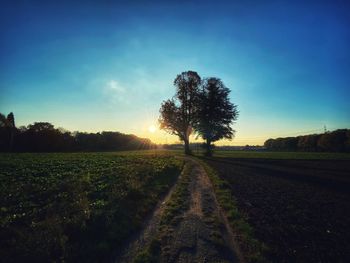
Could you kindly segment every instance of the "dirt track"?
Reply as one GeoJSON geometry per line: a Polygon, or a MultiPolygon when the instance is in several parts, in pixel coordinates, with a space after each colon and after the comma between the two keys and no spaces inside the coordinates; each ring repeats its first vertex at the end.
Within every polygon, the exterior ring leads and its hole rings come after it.
{"type": "MultiPolygon", "coordinates": [[[[188,175],[190,180],[187,186],[189,200],[183,200],[189,203],[189,208],[178,216],[180,219],[177,224],[166,227],[166,233],[162,233],[161,244],[159,259],[160,262],[238,262],[238,258],[234,243],[234,238],[232,232],[218,205],[209,179],[203,168],[197,163],[190,159],[186,159],[187,165],[191,165],[191,169],[188,175]]],[[[151,241],[151,239],[160,233],[160,223],[161,217],[167,202],[169,200],[174,189],[172,189],[165,199],[156,209],[151,218],[147,223],[144,229],[136,239],[131,242],[125,254],[118,262],[133,262],[133,256],[146,247],[151,241]]],[[[181,175],[179,180],[183,180],[181,175]]]]}

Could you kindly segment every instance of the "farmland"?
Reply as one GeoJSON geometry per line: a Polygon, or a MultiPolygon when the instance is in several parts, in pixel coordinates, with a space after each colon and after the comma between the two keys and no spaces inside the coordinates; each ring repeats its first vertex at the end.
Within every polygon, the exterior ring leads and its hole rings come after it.
{"type": "Polygon", "coordinates": [[[248,262],[265,259],[275,262],[341,262],[349,258],[350,224],[350,175],[349,154],[274,152],[217,151],[214,157],[184,158],[179,151],[150,150],[108,153],[88,153],[0,154],[0,225],[0,247],[1,261],[12,262],[34,261],[99,262],[110,262],[125,251],[145,228],[150,230],[149,240],[132,253],[129,262],[137,255],[136,261],[156,256],[166,262],[170,258],[203,258],[209,255],[231,262],[237,257],[242,257],[248,262]],[[229,242],[235,235],[239,237],[237,251],[229,242]],[[224,218],[220,213],[222,207],[234,233],[233,235],[224,218]],[[153,217],[152,211],[157,211],[156,220],[144,220],[153,217]],[[187,168],[178,179],[185,162],[187,168]],[[173,195],[169,190],[177,182],[173,195]],[[158,248],[152,252],[153,244],[158,248]],[[168,202],[162,202],[166,195],[168,202]]]}
{"type": "Polygon", "coordinates": [[[279,159],[288,160],[350,160],[350,153],[340,153],[318,152],[297,152],[289,151],[285,152],[277,151],[236,151],[220,150],[215,151],[215,156],[218,157],[236,158],[249,159],[251,158],[256,159],[276,159],[281,160],[279,159]]]}
{"type": "Polygon", "coordinates": [[[265,257],[270,261],[277,262],[346,262],[350,257],[350,227],[350,172],[349,155],[306,153],[266,153],[222,152],[213,158],[204,158],[205,162],[215,169],[219,177],[225,181],[234,198],[239,210],[254,231],[254,236],[266,245],[265,257]]]}
{"type": "Polygon", "coordinates": [[[1,182],[0,197],[1,208],[0,215],[0,247],[1,261],[12,262],[34,261],[39,262],[48,261],[104,261],[110,259],[122,244],[124,240],[139,229],[143,218],[148,215],[160,198],[175,182],[182,167],[182,162],[171,154],[157,153],[157,159],[151,151],[141,156],[137,151],[122,154],[108,153],[17,154],[0,154],[0,178],[1,182]]]}

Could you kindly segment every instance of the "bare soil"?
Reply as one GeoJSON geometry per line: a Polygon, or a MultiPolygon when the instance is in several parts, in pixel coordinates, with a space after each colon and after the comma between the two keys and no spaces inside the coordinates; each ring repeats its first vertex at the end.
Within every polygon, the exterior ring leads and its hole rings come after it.
{"type": "MultiPolygon", "coordinates": [[[[189,173],[190,178],[187,191],[189,191],[188,200],[183,200],[190,203],[187,211],[182,211],[178,217],[180,218],[175,225],[170,225],[166,227],[166,233],[162,233],[159,261],[162,262],[238,262],[240,257],[234,242],[234,236],[218,204],[209,179],[205,171],[198,163],[191,159],[185,160],[191,163],[192,170],[189,173]]],[[[166,204],[171,197],[172,191],[170,192],[157,208],[143,230],[137,238],[131,242],[124,256],[119,259],[118,262],[132,262],[134,256],[151,242],[152,238],[165,229],[160,230],[160,220],[166,204]]]]}
{"type": "Polygon", "coordinates": [[[228,182],[237,201],[240,212],[245,215],[249,224],[254,228],[256,237],[267,245],[270,249],[266,257],[273,262],[350,262],[350,165],[349,161],[327,160],[281,160],[214,158],[205,160],[219,172],[220,177],[228,182]]]}

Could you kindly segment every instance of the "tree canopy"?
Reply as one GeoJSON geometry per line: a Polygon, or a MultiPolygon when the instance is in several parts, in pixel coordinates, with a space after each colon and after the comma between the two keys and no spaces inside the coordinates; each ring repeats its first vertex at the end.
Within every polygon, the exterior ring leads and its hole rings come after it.
{"type": "Polygon", "coordinates": [[[350,129],[339,129],[331,132],[326,132],[322,134],[316,134],[306,135],[295,137],[278,138],[274,139],[269,139],[265,141],[264,145],[268,150],[287,151],[308,151],[331,152],[350,152],[350,129]]]}
{"type": "Polygon", "coordinates": [[[201,82],[200,76],[195,71],[187,71],[180,74],[175,78],[174,83],[176,90],[175,96],[171,99],[165,101],[161,104],[159,121],[160,123],[160,128],[165,130],[170,133],[178,136],[180,140],[184,142],[186,155],[190,153],[189,144],[189,137],[192,132],[192,127],[195,121],[196,108],[197,104],[196,101],[198,98],[199,89],[201,82]]]}
{"type": "Polygon", "coordinates": [[[190,153],[189,146],[189,136],[194,131],[206,141],[207,154],[211,154],[211,143],[223,138],[232,139],[234,135],[234,131],[231,126],[238,115],[237,106],[233,104],[229,101],[229,95],[230,91],[223,83],[220,79],[216,78],[201,79],[197,72],[189,71],[181,73],[177,76],[174,82],[176,89],[175,96],[171,99],[165,101],[161,104],[159,121],[160,123],[160,128],[165,130],[170,133],[178,136],[180,140],[184,142],[186,154],[190,153]]]}
{"type": "Polygon", "coordinates": [[[205,142],[206,154],[211,156],[212,148],[212,142],[214,142],[224,138],[228,139],[232,139],[235,132],[232,127],[233,121],[237,119],[238,115],[237,106],[230,102],[229,97],[230,91],[219,78],[208,78],[203,81],[201,90],[199,94],[198,104],[196,115],[195,129],[205,142]]]}

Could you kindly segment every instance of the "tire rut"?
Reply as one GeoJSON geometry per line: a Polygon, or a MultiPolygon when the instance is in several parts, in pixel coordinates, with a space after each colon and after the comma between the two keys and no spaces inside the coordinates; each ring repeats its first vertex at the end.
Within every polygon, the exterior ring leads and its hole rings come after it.
{"type": "MultiPolygon", "coordinates": [[[[159,257],[160,262],[227,262],[242,262],[237,246],[235,244],[233,233],[223,212],[220,208],[216,199],[211,182],[202,166],[196,161],[191,158],[185,158],[186,165],[191,164],[192,168],[188,175],[190,179],[187,188],[189,200],[183,200],[189,203],[189,208],[177,216],[181,219],[174,225],[167,225],[166,233],[162,233],[159,257]]],[[[154,212],[152,217],[147,225],[140,235],[129,245],[124,256],[120,257],[116,262],[133,262],[133,256],[146,247],[151,242],[152,238],[160,233],[160,228],[161,217],[167,202],[171,199],[171,195],[176,187],[177,182],[168,194],[154,212]]],[[[183,179],[181,174],[178,180],[183,179]]]]}

